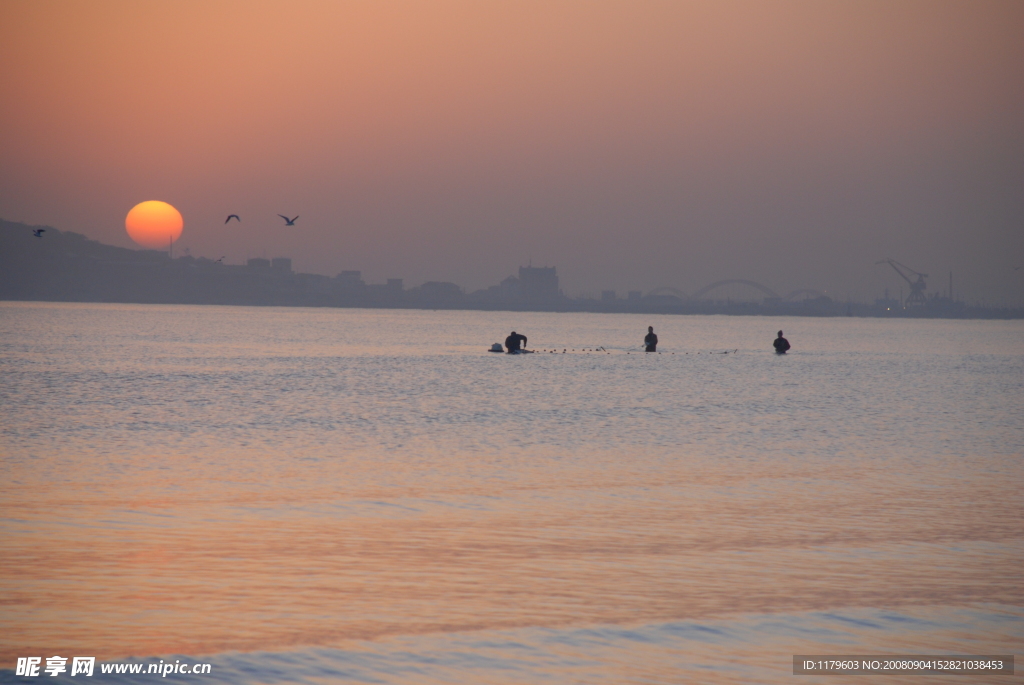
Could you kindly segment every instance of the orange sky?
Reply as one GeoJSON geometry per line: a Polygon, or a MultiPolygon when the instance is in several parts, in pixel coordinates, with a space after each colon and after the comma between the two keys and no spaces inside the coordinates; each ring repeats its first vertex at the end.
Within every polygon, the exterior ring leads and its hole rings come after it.
{"type": "Polygon", "coordinates": [[[139,201],[161,198],[182,211],[186,229],[176,248],[236,263],[250,256],[292,256],[298,269],[334,275],[340,269],[361,269],[368,279],[450,280],[472,289],[494,284],[524,263],[556,265],[568,294],[672,286],[691,292],[716,279],[751,277],[781,292],[804,287],[867,300],[900,283],[873,263],[888,256],[935,275],[929,286],[940,288],[951,268],[965,297],[1024,303],[1024,243],[1024,4],[1017,2],[502,3],[456,2],[6,2],[0,5],[0,218],[54,226],[129,247],[123,217],[139,201]],[[295,227],[286,228],[276,214],[301,215],[295,227]],[[242,223],[222,224],[228,213],[241,214],[242,223]]]}

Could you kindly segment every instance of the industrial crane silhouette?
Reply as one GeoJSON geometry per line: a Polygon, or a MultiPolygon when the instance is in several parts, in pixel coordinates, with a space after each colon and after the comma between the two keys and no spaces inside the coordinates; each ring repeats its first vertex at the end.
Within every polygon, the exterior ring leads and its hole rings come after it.
{"type": "Polygon", "coordinates": [[[875,264],[888,264],[910,285],[910,293],[905,302],[905,307],[909,307],[927,306],[927,300],[924,292],[926,288],[926,284],[924,279],[928,277],[928,274],[918,272],[892,259],[884,259],[875,264]],[[912,281],[905,271],[917,276],[916,281],[912,281]]]}

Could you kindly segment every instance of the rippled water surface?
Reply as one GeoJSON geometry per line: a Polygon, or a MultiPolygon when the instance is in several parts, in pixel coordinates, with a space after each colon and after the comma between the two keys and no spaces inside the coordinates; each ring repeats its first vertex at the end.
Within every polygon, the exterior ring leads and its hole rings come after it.
{"type": "Polygon", "coordinates": [[[795,653],[1020,653],[1024,635],[1024,322],[725,317],[0,303],[0,666],[7,681],[16,656],[81,655],[199,660],[213,663],[213,673],[193,682],[574,683],[789,682],[795,653]],[[513,328],[527,335],[534,355],[510,356],[485,352],[513,328]],[[661,354],[638,351],[648,324],[659,332],[661,354]],[[780,327],[794,346],[789,356],[771,354],[771,341],[780,327]]]}

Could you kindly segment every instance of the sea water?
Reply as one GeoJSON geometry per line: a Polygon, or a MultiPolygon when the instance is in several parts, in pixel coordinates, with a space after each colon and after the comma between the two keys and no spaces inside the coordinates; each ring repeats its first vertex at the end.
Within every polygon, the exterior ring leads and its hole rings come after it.
{"type": "MultiPolygon", "coordinates": [[[[12,303],[0,303],[0,681],[13,681],[17,657],[93,656],[102,661],[210,663],[208,676],[168,675],[172,681],[215,683],[791,683],[793,654],[1013,654],[1024,642],[1024,322],[12,303]],[[513,329],[528,336],[532,356],[487,353],[513,329]],[[640,346],[650,324],[660,337],[659,353],[645,354],[640,346]],[[794,348],[776,357],[770,344],[781,328],[794,348]]],[[[913,682],[948,682],[948,677],[918,676],[913,682]]]]}

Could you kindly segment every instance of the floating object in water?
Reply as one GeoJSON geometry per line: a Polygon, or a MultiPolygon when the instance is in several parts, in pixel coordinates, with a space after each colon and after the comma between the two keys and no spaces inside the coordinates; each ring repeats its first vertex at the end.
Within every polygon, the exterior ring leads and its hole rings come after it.
{"type": "Polygon", "coordinates": [[[503,353],[505,351],[500,343],[494,343],[488,351],[491,352],[503,353]]]}

